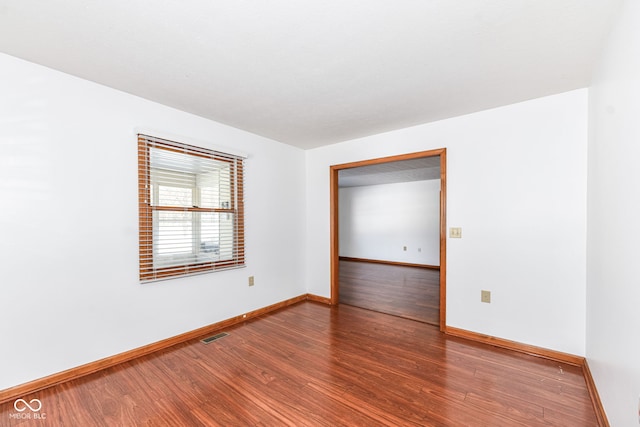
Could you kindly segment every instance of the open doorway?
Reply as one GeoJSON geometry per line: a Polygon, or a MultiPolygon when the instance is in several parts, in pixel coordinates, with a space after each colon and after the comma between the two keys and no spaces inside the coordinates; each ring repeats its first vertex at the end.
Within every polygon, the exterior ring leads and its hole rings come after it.
{"type": "MultiPolygon", "coordinates": [[[[410,304],[417,299],[409,294],[417,291],[422,292],[429,286],[436,291],[431,293],[430,304],[436,307],[423,307],[417,304],[407,310],[431,310],[434,321],[427,322],[438,324],[444,331],[446,315],[446,148],[331,166],[331,303],[338,304],[341,300],[341,278],[345,282],[344,291],[345,303],[353,300],[351,279],[366,281],[366,275],[375,280],[375,286],[380,285],[378,303],[383,306],[392,299],[403,299],[410,304]],[[429,215],[438,217],[430,220],[425,217],[424,221],[431,221],[436,244],[415,241],[410,245],[396,241],[386,245],[401,253],[383,253],[371,251],[375,242],[360,242],[361,249],[353,250],[353,243],[343,234],[341,248],[340,219],[340,204],[343,204],[343,222],[345,213],[352,214],[347,193],[362,196],[377,190],[381,192],[401,194],[409,184],[399,186],[399,182],[415,182],[412,186],[427,192],[434,192],[436,212],[429,215]],[[366,255],[362,257],[341,256],[341,249],[348,253],[366,255]],[[399,289],[404,293],[385,298],[385,292],[395,292],[399,289]],[[383,275],[390,275],[386,285],[383,275]],[[347,189],[359,186],[363,189],[347,189]],[[436,281],[428,285],[425,281],[436,281]],[[399,288],[398,283],[405,285],[399,288]],[[421,183],[415,181],[430,181],[421,183]]],[[[385,203],[394,205],[396,196],[401,206],[396,206],[396,213],[408,213],[401,196],[387,194],[385,203]]],[[[366,300],[368,296],[359,293],[360,302],[366,300]]],[[[395,215],[391,208],[386,216],[395,215]]],[[[369,281],[369,290],[374,285],[374,281],[369,281]]],[[[387,239],[395,238],[392,232],[387,239]]],[[[352,226],[345,223],[344,228],[352,226]]],[[[415,317],[410,314],[405,317],[415,317]]]]}

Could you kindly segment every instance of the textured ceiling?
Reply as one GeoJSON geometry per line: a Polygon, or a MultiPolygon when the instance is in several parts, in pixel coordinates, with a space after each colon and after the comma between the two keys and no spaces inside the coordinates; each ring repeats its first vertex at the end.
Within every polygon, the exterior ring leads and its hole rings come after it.
{"type": "Polygon", "coordinates": [[[407,160],[395,161],[339,170],[338,175],[338,184],[340,188],[349,187],[385,184],[427,180],[440,179],[440,156],[434,156],[407,160]]]}
{"type": "Polygon", "coordinates": [[[588,86],[609,22],[620,0],[334,0],[312,1],[288,0],[255,1],[179,0],[76,0],[54,1],[30,0],[1,0],[0,5],[0,51],[254,133],[303,148],[311,148],[588,86]]]}

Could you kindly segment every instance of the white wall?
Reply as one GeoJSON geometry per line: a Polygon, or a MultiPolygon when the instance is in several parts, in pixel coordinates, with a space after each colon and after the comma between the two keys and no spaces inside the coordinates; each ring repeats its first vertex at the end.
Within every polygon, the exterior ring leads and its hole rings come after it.
{"type": "Polygon", "coordinates": [[[339,210],[340,256],[428,265],[439,266],[439,219],[440,179],[433,180],[339,188],[339,210]]]}
{"type": "Polygon", "coordinates": [[[627,0],[614,26],[590,91],[590,112],[588,204],[587,349],[587,358],[612,427],[638,425],[638,408],[640,396],[640,276],[638,272],[640,229],[640,1],[627,0]]]}
{"type": "Polygon", "coordinates": [[[336,164],[445,147],[447,151],[447,225],[462,227],[463,239],[449,239],[447,245],[447,325],[578,355],[584,355],[585,344],[587,100],[587,88],[500,108],[315,149],[307,151],[307,280],[309,293],[330,296],[329,167],[336,164]],[[492,304],[480,303],[481,289],[492,290],[492,304]]]}
{"type": "Polygon", "coordinates": [[[236,315],[305,293],[303,269],[305,218],[304,155],[303,151],[98,85],[0,54],[0,258],[2,262],[0,270],[0,390],[207,325],[236,315]],[[142,285],[138,281],[137,152],[134,127],[147,127],[247,153],[246,174],[246,244],[247,268],[142,285]],[[255,287],[247,287],[248,275],[255,275],[255,287]],[[288,201],[279,210],[274,200],[288,201]]]}

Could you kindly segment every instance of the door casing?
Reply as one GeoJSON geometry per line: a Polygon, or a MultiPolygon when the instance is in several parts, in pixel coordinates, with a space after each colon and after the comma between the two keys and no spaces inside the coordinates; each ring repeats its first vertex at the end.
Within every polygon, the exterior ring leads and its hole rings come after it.
{"type": "Polygon", "coordinates": [[[339,301],[339,199],[338,175],[340,170],[364,166],[428,157],[440,156],[440,180],[441,184],[440,195],[440,220],[439,224],[440,242],[440,299],[439,303],[440,309],[440,330],[444,332],[446,328],[446,212],[446,148],[437,149],[393,156],[373,159],[337,165],[330,166],[330,228],[331,240],[330,245],[331,249],[331,295],[330,300],[332,305],[337,305],[339,301]]]}

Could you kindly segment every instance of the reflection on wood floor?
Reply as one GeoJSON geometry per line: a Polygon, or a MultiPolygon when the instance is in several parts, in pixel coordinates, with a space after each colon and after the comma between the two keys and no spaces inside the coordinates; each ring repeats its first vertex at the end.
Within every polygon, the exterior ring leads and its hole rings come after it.
{"type": "Polygon", "coordinates": [[[332,307],[311,302],[303,302],[226,329],[228,336],[205,346],[196,339],[21,398],[28,402],[35,398],[41,401],[40,419],[21,419],[12,401],[0,405],[0,424],[4,426],[309,426],[570,426],[583,427],[596,425],[595,415],[587,390],[581,368],[444,335],[434,326],[347,305],[332,307]]]}
{"type": "Polygon", "coordinates": [[[365,262],[341,260],[339,266],[339,299],[341,304],[347,304],[423,322],[435,325],[439,325],[439,284],[440,274],[438,270],[416,267],[411,267],[365,262]]]}

